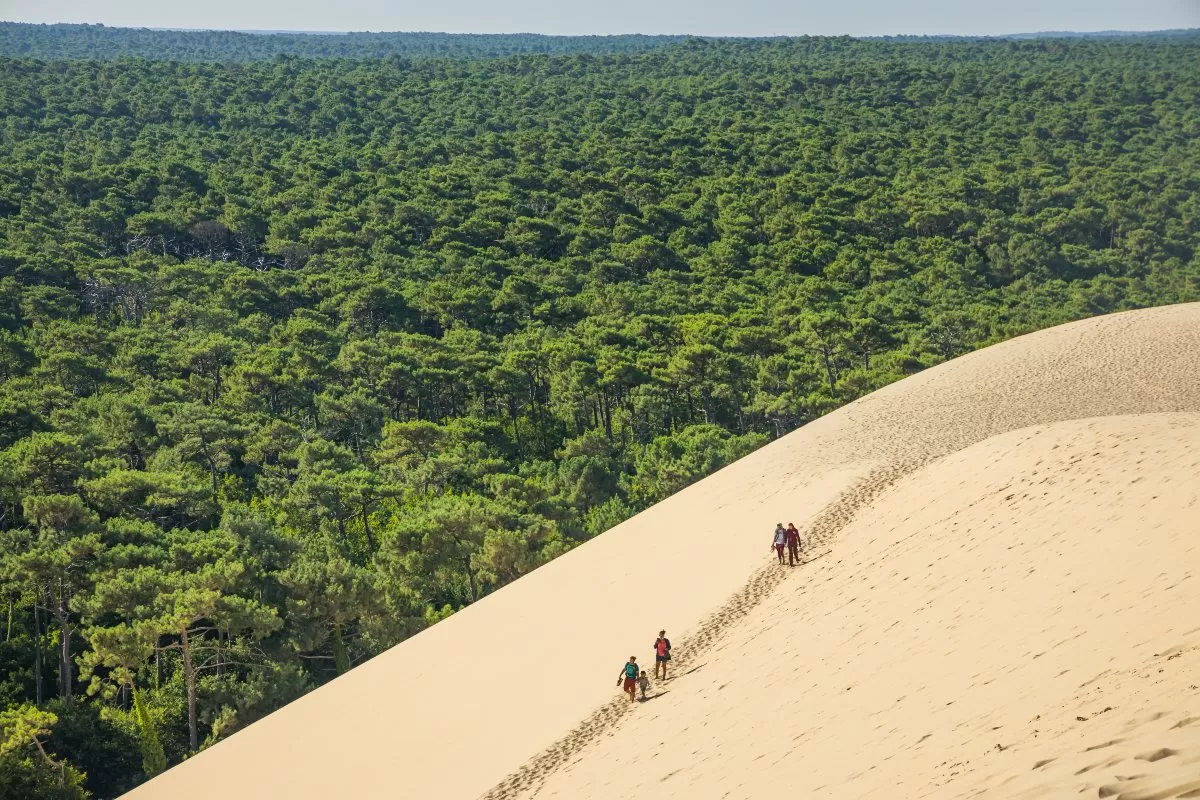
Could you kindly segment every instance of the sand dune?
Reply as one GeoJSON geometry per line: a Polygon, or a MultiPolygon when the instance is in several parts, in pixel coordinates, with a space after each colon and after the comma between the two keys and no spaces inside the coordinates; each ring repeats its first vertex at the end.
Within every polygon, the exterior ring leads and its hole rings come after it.
{"type": "Polygon", "coordinates": [[[540,797],[899,797],[1062,797],[1086,790],[1085,796],[1174,797],[1200,788],[1200,660],[1200,443],[1200,413],[1091,419],[1023,429],[952,454],[900,482],[857,516],[829,557],[791,571],[773,593],[683,675],[661,686],[668,693],[624,715],[614,735],[580,750],[581,760],[546,776],[540,797]]]}
{"type": "Polygon", "coordinates": [[[478,797],[490,796],[629,797],[642,790],[673,797],[772,797],[807,790],[818,796],[1056,796],[1082,789],[1125,799],[1182,796],[1199,789],[1200,721],[1188,722],[1189,674],[1197,674],[1200,592],[1192,578],[1200,513],[1200,304],[1106,316],[1026,336],[926,371],[830,414],[660,504],[181,765],[131,794],[136,798],[478,797]],[[677,643],[676,674],[651,702],[631,708],[612,701],[614,676],[629,652],[647,660],[655,632],[664,626],[677,643]],[[770,529],[782,519],[804,528],[811,564],[781,571],[767,551],[770,529]]]}

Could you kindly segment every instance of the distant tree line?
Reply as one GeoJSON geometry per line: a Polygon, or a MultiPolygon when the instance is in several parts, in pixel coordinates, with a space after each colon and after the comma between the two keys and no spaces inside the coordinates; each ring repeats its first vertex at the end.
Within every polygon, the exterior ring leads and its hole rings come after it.
{"type": "Polygon", "coordinates": [[[0,56],[37,58],[49,60],[110,59],[127,57],[184,61],[251,61],[286,56],[301,58],[380,58],[390,56],[417,58],[493,58],[519,54],[612,53],[648,50],[684,40],[682,36],[619,35],[597,36],[552,36],[533,34],[453,34],[428,32],[264,33],[211,30],[163,30],[111,27],[95,24],[37,24],[0,22],[0,56]]]}

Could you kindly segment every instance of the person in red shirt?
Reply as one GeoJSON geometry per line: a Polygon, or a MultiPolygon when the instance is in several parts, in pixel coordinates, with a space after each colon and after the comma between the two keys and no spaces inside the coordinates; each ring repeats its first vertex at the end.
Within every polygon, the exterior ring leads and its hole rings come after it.
{"type": "Polygon", "coordinates": [[[659,669],[661,666],[662,680],[666,681],[667,676],[667,665],[671,658],[671,644],[665,635],[665,630],[660,632],[654,644],[655,656],[655,679],[659,679],[659,669]]]}
{"type": "Polygon", "coordinates": [[[789,522],[786,532],[786,537],[789,559],[789,565],[792,566],[800,562],[799,550],[800,544],[800,533],[793,523],[789,522]]]}

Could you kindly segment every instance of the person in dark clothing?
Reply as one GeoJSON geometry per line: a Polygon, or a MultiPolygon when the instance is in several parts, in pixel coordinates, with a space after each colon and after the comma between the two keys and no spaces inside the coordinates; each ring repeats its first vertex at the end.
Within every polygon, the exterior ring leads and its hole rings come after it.
{"type": "Polygon", "coordinates": [[[800,545],[800,533],[793,523],[789,523],[786,532],[786,539],[788,551],[789,565],[793,566],[800,561],[799,551],[800,545]]]}

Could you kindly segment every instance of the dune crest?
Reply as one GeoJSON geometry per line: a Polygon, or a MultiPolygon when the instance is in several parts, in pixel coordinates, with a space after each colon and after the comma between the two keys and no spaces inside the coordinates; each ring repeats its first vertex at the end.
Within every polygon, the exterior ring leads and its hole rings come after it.
{"type": "MultiPolygon", "coordinates": [[[[1027,791],[1064,791],[1056,772],[1072,761],[1066,751],[1032,753],[1029,733],[988,737],[993,715],[1015,732],[1018,714],[1057,714],[1069,681],[1101,652],[1119,669],[1144,668],[1147,648],[1185,647],[1171,663],[1191,663],[1190,634],[1162,624],[1197,610],[1188,580],[1196,555],[1179,537],[1200,480],[1196,414],[1200,412],[1200,303],[1088,319],[1013,340],[936,367],[850,404],[709,477],[131,792],[133,798],[396,796],[445,798],[491,796],[624,797],[643,789],[670,796],[764,797],[803,787],[831,796],[906,795],[957,796],[966,775],[991,775],[982,786],[1011,797],[1020,776],[1002,761],[1022,753],[1027,791]],[[1069,607],[1057,583],[1014,583],[1029,589],[1010,594],[991,574],[1020,579],[1019,566],[1040,579],[1068,566],[1084,593],[1096,591],[1081,563],[1042,552],[1080,553],[1079,531],[1061,529],[1065,519],[1079,519],[1103,546],[1100,573],[1132,611],[1105,617],[1076,659],[1068,645],[1084,620],[1042,602],[1047,593],[1069,607]],[[677,641],[676,679],[653,702],[624,711],[612,710],[613,678],[627,654],[648,658],[653,635],[664,626],[677,641]],[[781,519],[804,529],[811,563],[781,575],[768,552],[770,529],[781,519]],[[1092,493],[1121,470],[1140,480],[1110,497],[1092,493]],[[993,639],[1008,659],[993,677],[979,657],[993,639]],[[1000,595],[1026,624],[1052,615],[1042,628],[1013,630],[1000,595]],[[1069,669],[1044,687],[1027,683],[1048,665],[1069,669]],[[968,756],[989,737],[993,761],[955,762],[968,756]],[[984,580],[986,591],[943,572],[950,565],[984,580]],[[1121,525],[1146,539],[1140,551],[1116,531],[1121,525]],[[1023,486],[1028,488],[979,493],[1003,478],[1023,486]],[[1120,438],[1137,429],[1149,456],[1120,438]],[[1174,579],[1170,597],[1158,591],[1160,573],[1174,579]],[[1047,649],[1020,653],[1024,635],[1047,649]],[[1094,442],[1095,459],[1076,449],[1075,442],[1094,442]],[[1116,520],[1086,516],[1101,507],[1116,520]],[[970,529],[969,546],[952,536],[970,529]]],[[[1148,739],[1121,793],[1191,757],[1180,735],[1148,739]]],[[[1098,716],[1085,733],[1133,720],[1114,710],[1068,709],[1098,716]]],[[[1171,682],[1144,705],[1184,700],[1171,682]]]]}

